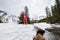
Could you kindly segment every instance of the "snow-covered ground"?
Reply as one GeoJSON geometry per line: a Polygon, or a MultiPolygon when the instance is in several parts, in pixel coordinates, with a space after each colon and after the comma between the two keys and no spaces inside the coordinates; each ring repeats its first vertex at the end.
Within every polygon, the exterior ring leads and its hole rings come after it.
{"type": "Polygon", "coordinates": [[[0,23],[0,40],[33,40],[33,38],[36,34],[36,30],[37,31],[34,27],[34,26],[41,27],[43,29],[45,29],[45,27],[51,27],[49,25],[45,23],[40,23],[32,24],[28,24],[24,25],[26,24],[22,24],[10,23],[0,23]]]}
{"type": "Polygon", "coordinates": [[[45,28],[50,28],[51,26],[51,24],[43,23],[36,23],[33,25],[41,29],[45,30],[45,28]]]}

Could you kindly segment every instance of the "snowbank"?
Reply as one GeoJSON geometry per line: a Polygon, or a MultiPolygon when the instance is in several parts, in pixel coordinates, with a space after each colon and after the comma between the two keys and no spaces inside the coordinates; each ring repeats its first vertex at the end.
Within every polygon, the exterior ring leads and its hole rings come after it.
{"type": "Polygon", "coordinates": [[[47,28],[50,28],[52,26],[50,24],[44,23],[35,23],[34,26],[44,30],[47,28]]]}

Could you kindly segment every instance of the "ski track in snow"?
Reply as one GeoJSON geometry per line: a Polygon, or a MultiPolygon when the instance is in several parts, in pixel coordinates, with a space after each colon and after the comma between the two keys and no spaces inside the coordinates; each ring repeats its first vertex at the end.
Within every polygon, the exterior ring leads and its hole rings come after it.
{"type": "MultiPolygon", "coordinates": [[[[7,23],[1,23],[0,26],[0,40],[33,40],[33,37],[36,36],[36,31],[38,30],[34,29],[34,25],[30,24],[27,25],[23,24],[19,24],[7,23]]],[[[42,24],[41,23],[41,25],[42,25],[42,24]]],[[[39,24],[39,26],[40,26],[40,25],[39,24]]]]}

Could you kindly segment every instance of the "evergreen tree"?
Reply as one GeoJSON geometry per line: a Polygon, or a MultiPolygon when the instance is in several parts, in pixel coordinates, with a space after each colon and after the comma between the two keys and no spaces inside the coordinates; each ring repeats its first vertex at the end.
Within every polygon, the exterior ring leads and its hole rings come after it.
{"type": "Polygon", "coordinates": [[[57,9],[58,13],[58,16],[60,16],[60,1],[58,0],[56,0],[57,9]]]}
{"type": "Polygon", "coordinates": [[[57,20],[58,18],[57,22],[60,23],[60,0],[56,0],[57,10],[58,17],[57,20]]]}
{"type": "Polygon", "coordinates": [[[45,20],[47,21],[45,22],[52,23],[60,23],[60,0],[55,0],[56,2],[57,3],[53,6],[51,6],[51,13],[48,7],[46,7],[46,14],[47,16],[45,20]],[[51,14],[52,11],[52,16],[51,14]]]}
{"type": "Polygon", "coordinates": [[[57,14],[58,10],[57,12],[57,6],[55,5],[56,6],[51,6],[52,16],[52,23],[57,23],[58,13],[57,14]]]}
{"type": "Polygon", "coordinates": [[[47,14],[46,21],[50,23],[51,23],[51,13],[48,7],[46,7],[46,16],[47,14]]]}
{"type": "Polygon", "coordinates": [[[24,13],[23,11],[22,11],[19,18],[19,23],[23,23],[24,13]]]}
{"type": "Polygon", "coordinates": [[[55,0],[56,2],[56,4],[55,5],[51,7],[52,15],[52,22],[55,23],[60,23],[60,1],[59,0],[55,0]]]}

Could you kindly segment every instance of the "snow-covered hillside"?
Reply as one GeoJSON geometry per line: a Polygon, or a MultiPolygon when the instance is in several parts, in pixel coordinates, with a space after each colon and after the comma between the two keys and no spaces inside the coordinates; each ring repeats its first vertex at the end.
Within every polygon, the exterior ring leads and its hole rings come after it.
{"type": "Polygon", "coordinates": [[[0,19],[1,17],[0,21],[1,19],[4,23],[8,23],[13,22],[17,23],[18,19],[19,20],[18,16],[14,15],[10,13],[8,13],[4,11],[0,10],[0,19]]]}

